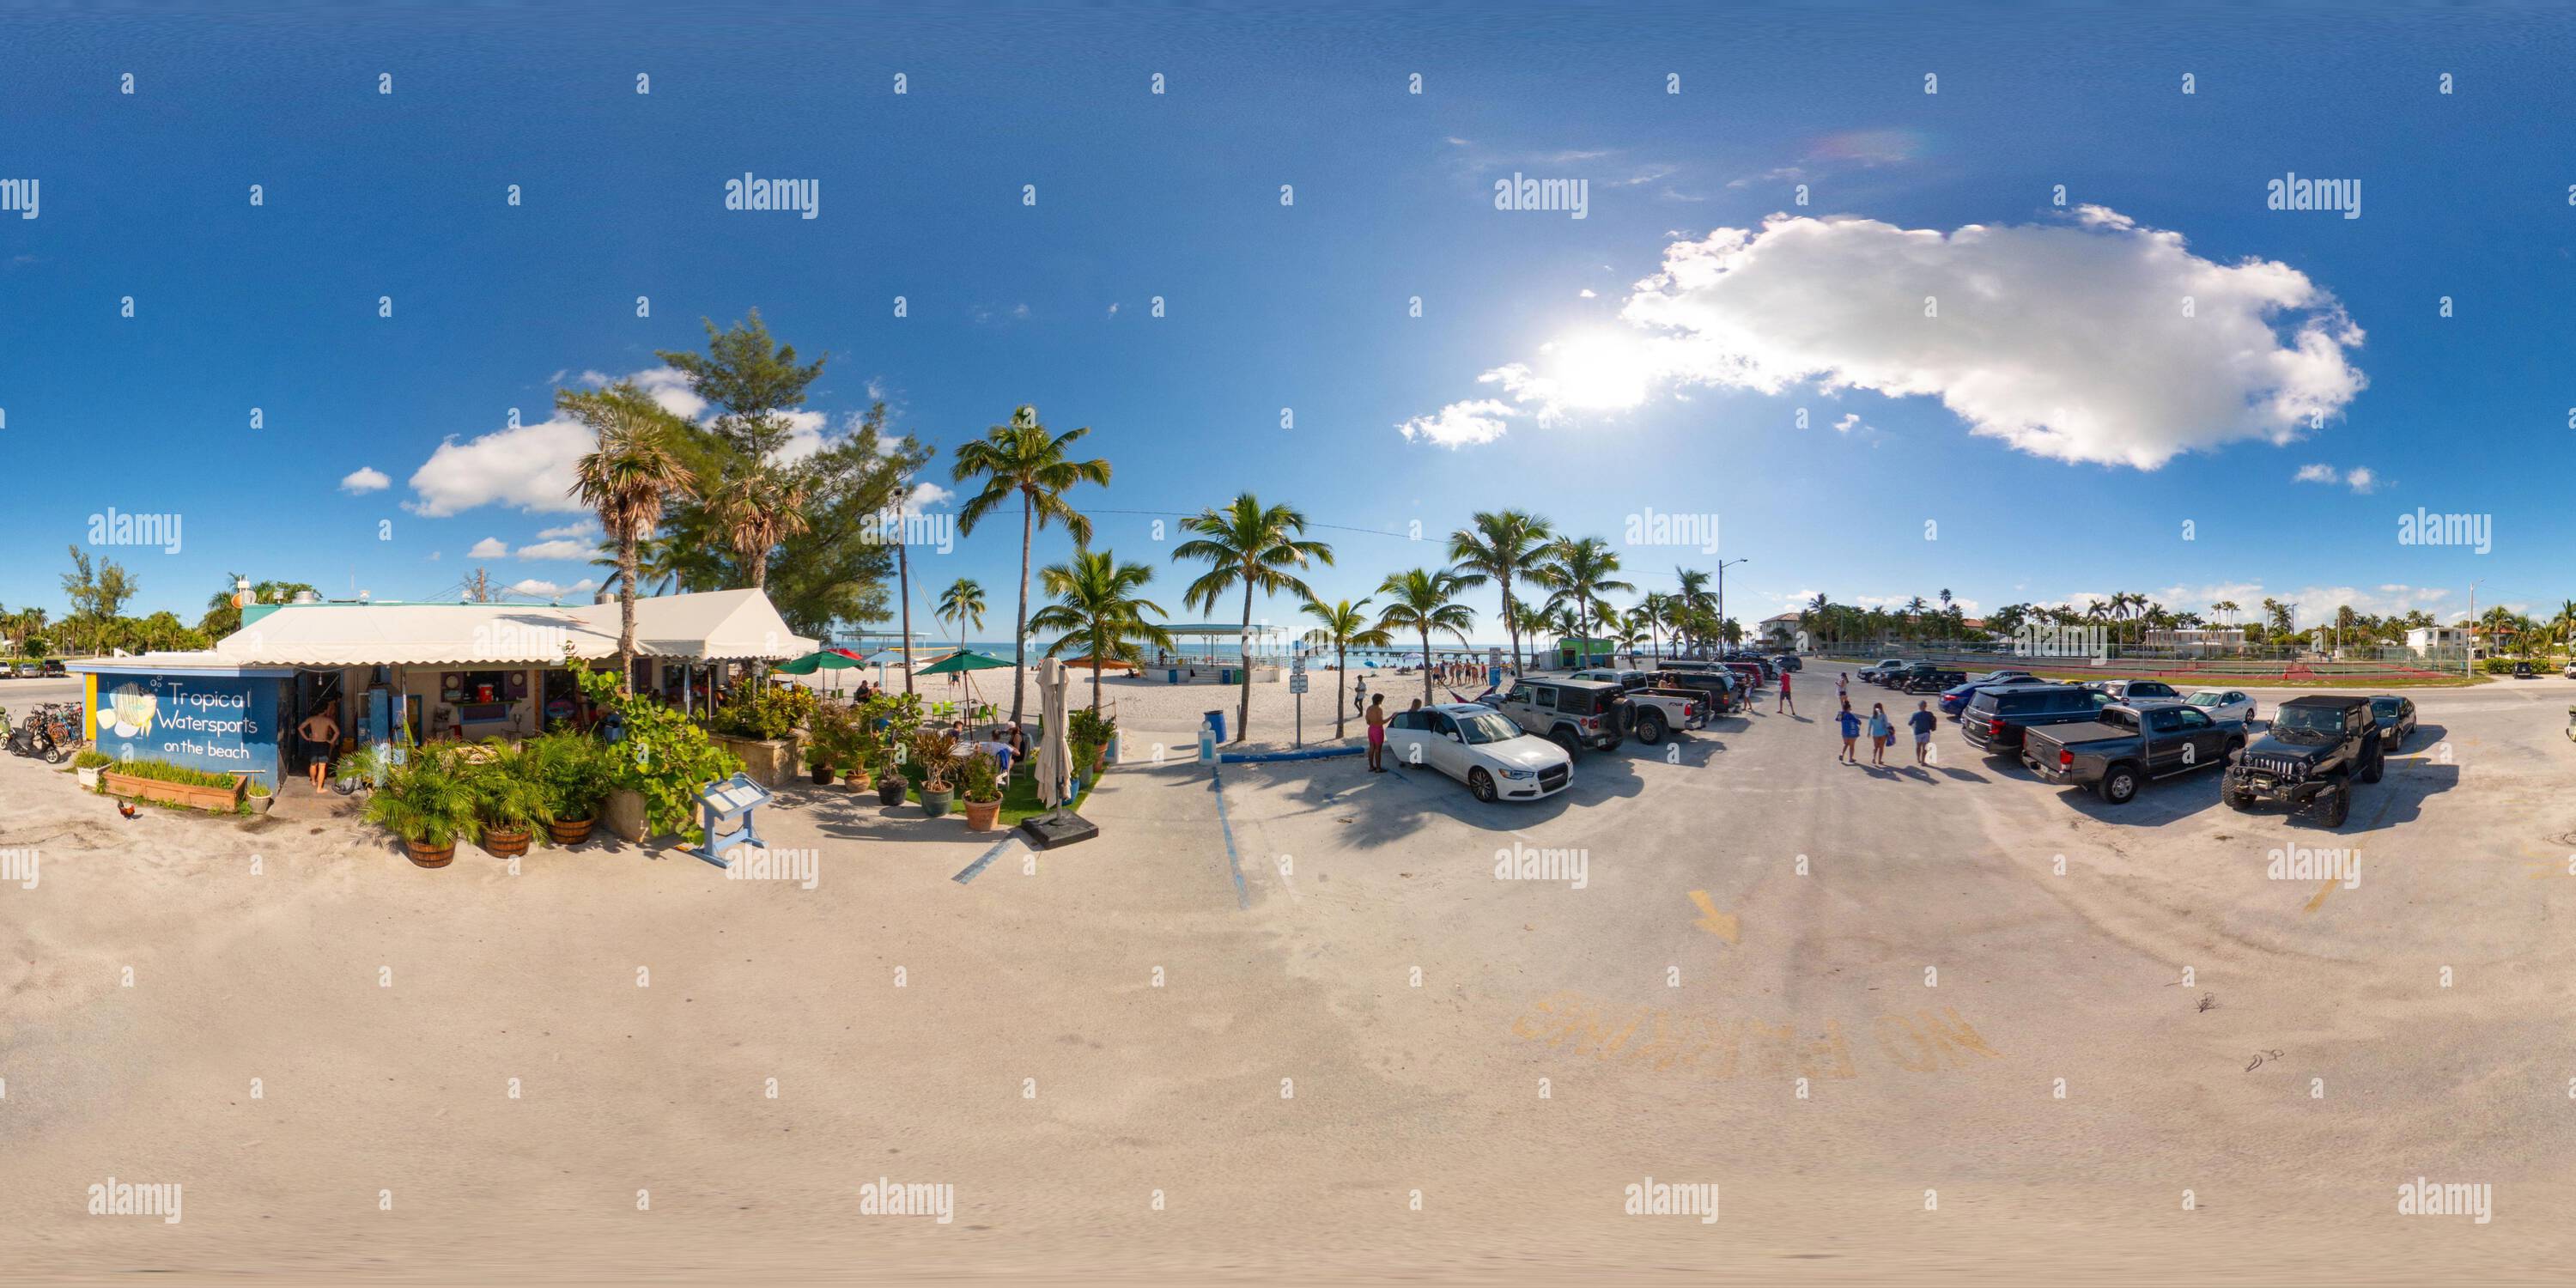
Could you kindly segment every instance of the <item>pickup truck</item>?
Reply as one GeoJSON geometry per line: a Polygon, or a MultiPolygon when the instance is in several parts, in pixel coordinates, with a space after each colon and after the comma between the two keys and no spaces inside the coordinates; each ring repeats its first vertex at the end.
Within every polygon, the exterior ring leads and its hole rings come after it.
{"type": "Polygon", "coordinates": [[[1698,694],[1713,717],[1746,706],[1746,696],[1742,683],[1734,672],[1725,670],[1683,669],[1655,671],[1651,679],[1651,687],[1660,690],[1685,690],[1698,694]]]}
{"type": "Polygon", "coordinates": [[[2282,702],[2264,736],[2250,745],[2223,776],[2221,797],[2230,808],[2243,812],[2264,805],[2280,805],[2294,811],[2322,797],[2327,803],[2324,825],[2339,828],[2348,817],[2354,783],[2379,783],[2385,771],[2385,742],[2367,699],[2355,696],[2305,695],[2282,702]]]}
{"type": "Polygon", "coordinates": [[[1946,669],[1933,662],[1922,661],[1914,663],[1906,670],[1888,679],[1887,687],[1909,693],[1936,693],[1965,682],[1967,677],[1963,671],[1946,669]]]}
{"type": "Polygon", "coordinates": [[[1903,660],[1889,659],[1877,663],[1853,673],[1854,677],[1866,682],[1884,684],[1892,675],[1909,669],[1914,663],[1903,660]]]}
{"type": "Polygon", "coordinates": [[[1522,678],[1492,701],[1494,708],[1526,732],[1556,741],[1571,757],[1578,757],[1584,747],[1610,751],[1620,745],[1633,726],[1632,696],[1614,684],[1551,678],[1522,678]]]}
{"type": "Polygon", "coordinates": [[[1659,745],[1669,733],[1677,729],[1692,730],[1703,728],[1714,711],[1705,695],[1693,689],[1673,687],[1649,687],[1627,691],[1625,695],[1632,713],[1631,729],[1639,741],[1649,746],[1659,745]]]}
{"type": "Polygon", "coordinates": [[[2113,805],[2127,804],[2145,781],[2230,762],[2246,745],[2242,726],[2212,721],[2201,709],[2177,702],[2142,699],[2103,707],[2092,722],[2063,724],[2025,730],[2021,761],[2049,783],[2082,785],[2113,805]]]}

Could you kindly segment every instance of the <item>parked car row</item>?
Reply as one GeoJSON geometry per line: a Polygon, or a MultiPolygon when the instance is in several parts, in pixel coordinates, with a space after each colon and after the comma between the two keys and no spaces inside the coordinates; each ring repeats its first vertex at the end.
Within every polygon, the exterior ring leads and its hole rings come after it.
{"type": "Polygon", "coordinates": [[[65,665],[60,660],[39,661],[21,661],[0,666],[0,676],[23,679],[64,677],[68,675],[65,665]]]}

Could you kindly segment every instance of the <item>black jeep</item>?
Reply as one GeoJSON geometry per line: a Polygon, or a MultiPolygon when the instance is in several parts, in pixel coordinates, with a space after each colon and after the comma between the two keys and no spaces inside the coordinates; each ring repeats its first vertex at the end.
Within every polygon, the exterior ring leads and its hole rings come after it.
{"type": "Polygon", "coordinates": [[[2356,696],[2308,695],[2282,702],[2268,731],[2223,772],[2222,797],[2231,808],[2244,812],[2260,805],[2279,805],[2295,811],[2322,797],[2327,801],[2324,825],[2339,828],[2349,815],[2354,782],[2377,783],[2385,771],[2385,751],[2368,699],[2356,696]]]}

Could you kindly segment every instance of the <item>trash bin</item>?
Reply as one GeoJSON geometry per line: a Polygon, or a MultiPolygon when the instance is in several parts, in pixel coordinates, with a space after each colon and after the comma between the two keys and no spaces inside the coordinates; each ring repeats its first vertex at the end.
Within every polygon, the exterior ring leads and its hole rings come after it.
{"type": "Polygon", "coordinates": [[[1220,670],[1220,683],[1227,685],[1233,685],[1237,683],[1235,669],[1225,668],[1220,670]]]}
{"type": "Polygon", "coordinates": [[[1180,683],[1180,673],[1178,669],[1169,669],[1167,672],[1167,683],[1174,684],[1180,683]]]}
{"type": "Polygon", "coordinates": [[[1221,709],[1203,712],[1203,721],[1212,732],[1215,740],[1221,742],[1225,740],[1225,714],[1221,709]]]}

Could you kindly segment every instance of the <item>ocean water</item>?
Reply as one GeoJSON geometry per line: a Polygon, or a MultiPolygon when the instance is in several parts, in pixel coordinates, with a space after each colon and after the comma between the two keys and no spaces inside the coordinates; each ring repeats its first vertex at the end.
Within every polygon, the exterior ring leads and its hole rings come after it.
{"type": "MultiPolygon", "coordinates": [[[[1420,647],[1351,649],[1347,655],[1353,662],[1374,661],[1383,666],[1420,661],[1420,647]]],[[[1454,642],[1434,641],[1433,656],[1440,660],[1484,660],[1489,647],[1509,655],[1508,643],[1474,644],[1463,648],[1454,642]]],[[[1176,654],[1191,658],[1234,657],[1238,651],[1232,641],[1185,641],[1176,654]]],[[[1014,642],[1006,638],[998,640],[967,640],[965,648],[1006,659],[1012,656],[1014,642]]],[[[934,657],[959,647],[954,639],[942,642],[926,640],[915,642],[916,656],[934,657]]],[[[866,653],[891,645],[880,639],[856,643],[835,640],[834,645],[866,653]]],[[[1028,645],[1028,657],[1033,661],[1043,656],[1051,641],[1032,637],[1028,645]]],[[[1331,649],[1307,650],[1311,664],[1329,665],[1333,654],[1331,649]]],[[[1256,657],[1277,657],[1284,661],[1296,653],[1295,646],[1284,646],[1276,652],[1256,650],[1256,657]]],[[[1149,663],[1156,652],[1148,645],[1142,651],[1149,663]]],[[[1067,650],[1066,656],[1077,655],[1081,650],[1079,644],[1067,650]]],[[[1525,642],[1524,653],[1532,651],[1525,642]]]]}

